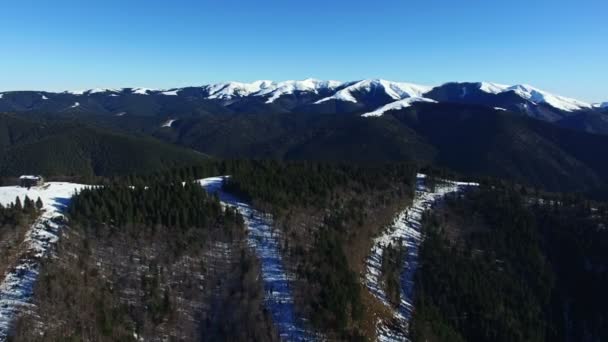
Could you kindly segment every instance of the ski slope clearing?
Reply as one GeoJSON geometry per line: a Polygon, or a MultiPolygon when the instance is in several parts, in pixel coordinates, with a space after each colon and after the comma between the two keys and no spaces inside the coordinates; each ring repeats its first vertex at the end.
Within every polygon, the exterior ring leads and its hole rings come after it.
{"type": "Polygon", "coordinates": [[[35,201],[39,196],[43,202],[43,213],[34,223],[29,230],[21,247],[20,255],[17,261],[4,276],[0,284],[0,341],[6,340],[9,334],[12,323],[17,314],[31,305],[29,302],[33,294],[34,286],[40,270],[41,259],[49,256],[52,248],[58,240],[60,231],[67,221],[62,213],[67,206],[72,196],[87,185],[70,183],[52,182],[39,187],[26,188],[15,186],[0,187],[0,204],[5,206],[15,201],[17,196],[23,201],[26,195],[35,201]]]}
{"type": "Polygon", "coordinates": [[[424,212],[431,209],[433,205],[447,194],[464,190],[479,184],[448,181],[439,181],[433,189],[427,186],[426,176],[418,173],[417,180],[416,193],[412,205],[398,214],[393,223],[383,234],[374,239],[374,243],[366,264],[365,284],[369,291],[382,303],[393,311],[394,320],[397,326],[381,321],[377,321],[377,336],[379,341],[407,341],[407,331],[413,308],[414,275],[418,267],[418,251],[423,238],[421,231],[421,220],[424,212]],[[401,297],[399,307],[395,310],[389,302],[381,280],[381,270],[383,250],[390,244],[396,246],[400,244],[406,248],[406,255],[401,274],[401,297]]]}
{"type": "Polygon", "coordinates": [[[286,341],[311,341],[319,339],[315,335],[304,328],[305,324],[304,320],[296,316],[293,298],[289,284],[291,278],[287,274],[283,265],[279,245],[279,232],[272,230],[272,218],[268,215],[258,211],[234,196],[222,191],[223,177],[213,177],[200,180],[198,181],[208,192],[217,194],[223,205],[235,207],[243,217],[248,229],[248,244],[256,253],[261,262],[261,270],[265,293],[265,306],[270,311],[274,323],[282,339],[286,341]]]}

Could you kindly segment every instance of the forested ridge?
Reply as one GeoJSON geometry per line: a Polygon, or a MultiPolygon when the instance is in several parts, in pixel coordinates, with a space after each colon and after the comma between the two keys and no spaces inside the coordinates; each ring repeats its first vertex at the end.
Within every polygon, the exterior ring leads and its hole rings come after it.
{"type": "Polygon", "coordinates": [[[254,205],[274,214],[276,228],[281,233],[283,250],[289,268],[296,274],[295,286],[297,307],[311,322],[315,328],[338,340],[364,340],[373,338],[376,311],[368,306],[370,300],[360,281],[361,267],[370,247],[371,239],[413,195],[416,166],[406,163],[392,163],[369,165],[332,163],[259,161],[247,167],[233,169],[230,178],[225,181],[224,189],[251,201],[254,205]]]}
{"type": "Polygon", "coordinates": [[[0,113],[0,176],[5,177],[26,174],[41,174],[45,176],[73,176],[86,177],[123,175],[167,170],[176,167],[194,164],[207,158],[203,154],[165,143],[145,135],[121,133],[84,124],[74,120],[46,120],[0,113]]]}
{"type": "MultiPolygon", "coordinates": [[[[229,175],[222,187],[271,216],[287,272],[295,277],[291,282],[297,314],[306,318],[313,330],[339,341],[374,340],[376,321],[387,313],[362,285],[361,274],[373,240],[413,198],[417,166],[410,163],[364,164],[255,160],[208,160],[191,166],[140,174],[100,178],[100,186],[85,188],[73,198],[67,212],[71,225],[65,228],[54,257],[44,262],[33,300],[34,309],[17,320],[12,340],[55,341],[88,339],[106,341],[160,338],[215,341],[277,341],[279,336],[265,307],[259,262],[247,245],[243,218],[232,208],[223,209],[215,196],[207,194],[196,180],[210,176],[229,175]]],[[[419,268],[415,280],[415,308],[409,332],[414,341],[598,341],[606,339],[607,297],[608,204],[572,194],[548,193],[499,180],[483,179],[480,188],[450,195],[423,218],[425,238],[420,250],[419,268]]],[[[386,245],[381,263],[381,281],[392,305],[398,304],[401,293],[400,279],[405,249],[386,245]]],[[[38,214],[36,201],[31,199],[6,208],[0,207],[0,223],[9,228],[14,222],[29,222],[38,214]]],[[[431,187],[435,178],[460,178],[446,170],[426,169],[431,187]]]]}
{"type": "Polygon", "coordinates": [[[608,284],[607,261],[608,233],[605,228],[608,221],[608,206],[602,203],[590,202],[580,197],[558,195],[542,199],[525,189],[498,183],[484,186],[479,190],[447,200],[445,207],[426,217],[424,224],[426,237],[420,253],[420,269],[416,277],[416,300],[411,332],[414,341],[600,341],[608,338],[606,326],[608,297],[604,291],[608,284]]]}
{"type": "Polygon", "coordinates": [[[36,287],[34,300],[36,310],[20,318],[16,325],[14,340],[60,341],[85,339],[107,341],[159,338],[218,341],[226,340],[243,341],[271,341],[277,339],[271,320],[262,307],[263,291],[258,280],[259,265],[244,243],[245,230],[242,217],[231,208],[222,209],[217,198],[207,194],[199,184],[187,182],[183,184],[181,178],[165,174],[162,182],[151,182],[144,186],[133,186],[128,182],[143,183],[142,179],[131,178],[113,181],[105,186],[84,189],[74,197],[68,209],[71,227],[63,234],[56,257],[46,262],[36,287]]]}

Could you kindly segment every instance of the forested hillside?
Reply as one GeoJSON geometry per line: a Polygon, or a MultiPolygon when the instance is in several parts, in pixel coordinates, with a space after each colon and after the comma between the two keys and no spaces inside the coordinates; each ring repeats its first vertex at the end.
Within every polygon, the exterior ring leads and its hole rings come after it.
{"type": "MultiPolygon", "coordinates": [[[[71,223],[64,229],[53,258],[44,261],[34,292],[32,309],[24,312],[14,325],[12,340],[55,341],[88,339],[106,341],[159,338],[218,341],[278,341],[277,329],[263,298],[275,292],[261,282],[261,262],[248,243],[244,218],[230,208],[222,210],[217,198],[208,194],[195,180],[213,175],[229,174],[222,188],[270,217],[272,237],[277,240],[297,315],[306,319],[311,329],[327,338],[342,341],[376,339],[378,319],[390,323],[393,316],[363,285],[366,259],[374,241],[413,200],[417,166],[403,163],[365,165],[342,163],[209,160],[194,166],[130,176],[106,178],[102,187],[85,189],[73,198],[67,212],[71,223]]],[[[451,195],[424,215],[423,230],[426,237],[419,253],[419,268],[414,279],[415,306],[409,332],[414,341],[594,341],[606,339],[605,321],[608,299],[605,295],[608,205],[578,196],[548,193],[502,181],[485,179],[479,188],[451,195]]],[[[397,306],[403,293],[401,279],[408,248],[387,244],[379,265],[379,279],[390,303],[397,306]]],[[[7,264],[38,205],[30,198],[27,203],[0,210],[3,226],[2,241],[6,241],[7,264]]],[[[440,178],[456,178],[445,170],[426,169],[430,189],[440,178]]]]}
{"type": "MultiPolygon", "coordinates": [[[[415,103],[410,107],[387,111],[380,117],[360,117],[361,113],[259,112],[252,113],[216,112],[190,112],[168,117],[137,115],[109,116],[98,113],[27,113],[28,120],[6,115],[0,116],[0,146],[4,146],[1,157],[0,175],[14,175],[20,173],[113,175],[190,164],[203,157],[172,145],[176,145],[218,158],[284,160],[306,160],[368,163],[405,161],[451,169],[471,177],[489,176],[502,178],[553,191],[576,191],[604,197],[608,186],[608,158],[597,150],[608,149],[608,137],[562,128],[557,125],[514,113],[478,105],[449,103],[415,103]]],[[[577,121],[580,113],[564,119],[577,121]]],[[[593,120],[603,121],[596,114],[593,120]]]]}
{"type": "Polygon", "coordinates": [[[608,338],[606,326],[608,297],[604,289],[608,286],[607,260],[608,234],[608,206],[604,203],[598,203],[571,196],[559,196],[539,198],[538,194],[510,185],[488,184],[476,191],[448,200],[442,208],[427,216],[424,227],[427,236],[420,255],[421,267],[416,278],[416,301],[411,333],[414,341],[601,341],[608,338]]]}
{"type": "Polygon", "coordinates": [[[469,176],[489,176],[502,178],[554,191],[578,191],[598,194],[604,192],[608,183],[608,160],[605,155],[596,153],[599,149],[608,149],[608,137],[574,131],[548,123],[512,113],[464,104],[446,104],[418,103],[411,107],[396,111],[389,111],[380,117],[363,118],[352,114],[224,114],[179,119],[169,128],[161,128],[150,133],[161,139],[191,148],[221,158],[259,158],[266,159],[368,162],[407,161],[448,168],[469,176]]]}
{"type": "Polygon", "coordinates": [[[23,174],[41,174],[47,176],[107,176],[168,169],[172,167],[192,164],[205,159],[204,155],[164,143],[149,137],[123,134],[90,127],[76,122],[64,121],[26,120],[13,116],[0,114],[0,176],[17,176],[23,174]]]}
{"type": "Polygon", "coordinates": [[[127,180],[97,188],[85,189],[74,198],[69,208],[71,227],[64,232],[55,257],[46,262],[35,290],[34,307],[17,321],[13,340],[50,341],[81,340],[116,341],[164,339],[219,341],[271,341],[277,339],[272,323],[262,305],[262,289],[258,280],[259,267],[243,240],[245,232],[242,219],[233,209],[222,210],[217,199],[210,196],[197,184],[189,183],[182,185],[181,179],[165,175],[165,181],[132,187],[127,180]]]}
{"type": "Polygon", "coordinates": [[[312,322],[313,326],[333,338],[340,340],[361,340],[372,339],[375,335],[375,318],[384,312],[361,285],[360,276],[372,239],[392,218],[396,211],[403,208],[412,197],[414,184],[415,167],[409,164],[382,164],[367,166],[299,162],[293,163],[261,162],[234,170],[231,178],[224,184],[224,189],[239,194],[256,206],[274,214],[275,225],[281,239],[287,267],[296,277],[293,283],[298,311],[312,322]]]}

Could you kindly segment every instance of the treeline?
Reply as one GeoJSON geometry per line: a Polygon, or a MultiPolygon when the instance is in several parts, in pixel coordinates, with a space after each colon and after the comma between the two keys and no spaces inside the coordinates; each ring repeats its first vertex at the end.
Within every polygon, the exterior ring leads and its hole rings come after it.
{"type": "Polygon", "coordinates": [[[368,165],[339,163],[300,162],[260,161],[247,162],[229,171],[232,176],[224,185],[225,190],[238,194],[261,205],[270,204],[274,210],[280,210],[294,205],[315,207],[320,208],[329,206],[336,189],[342,188],[354,191],[358,194],[363,194],[371,189],[382,191],[400,188],[395,184],[411,184],[417,166],[409,163],[392,163],[368,165]]]}
{"type": "Polygon", "coordinates": [[[608,285],[608,232],[605,228],[608,223],[608,211],[605,204],[593,203],[572,195],[555,196],[549,200],[542,200],[520,187],[496,183],[447,201],[445,208],[425,217],[423,226],[426,236],[420,251],[420,269],[415,278],[415,310],[410,332],[414,341],[599,341],[608,339],[608,296],[604,290],[608,285]]]}
{"type": "Polygon", "coordinates": [[[39,197],[35,201],[31,199],[26,195],[22,203],[20,197],[16,197],[15,201],[6,206],[0,205],[0,227],[7,225],[15,225],[22,221],[23,217],[31,217],[36,214],[43,207],[43,203],[39,197]]]}
{"type": "Polygon", "coordinates": [[[242,226],[242,220],[233,209],[228,208],[224,213],[217,199],[209,195],[199,184],[187,182],[182,184],[180,180],[175,179],[166,183],[151,183],[146,186],[131,186],[124,184],[116,184],[102,187],[85,189],[72,199],[68,212],[72,219],[80,223],[105,223],[111,228],[137,225],[150,228],[161,226],[184,230],[190,227],[206,227],[220,220],[230,226],[242,226]]]}

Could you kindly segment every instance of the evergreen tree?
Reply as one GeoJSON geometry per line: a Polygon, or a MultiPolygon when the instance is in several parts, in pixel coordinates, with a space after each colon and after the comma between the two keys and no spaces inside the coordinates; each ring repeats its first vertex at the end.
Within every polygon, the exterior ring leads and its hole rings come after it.
{"type": "Polygon", "coordinates": [[[38,197],[35,204],[37,209],[40,210],[43,208],[43,203],[40,197],[38,197]]]}

